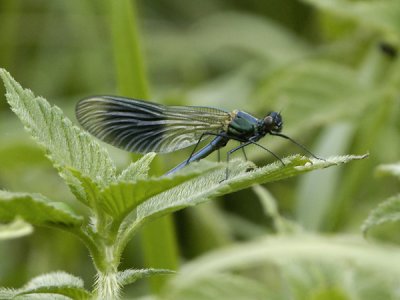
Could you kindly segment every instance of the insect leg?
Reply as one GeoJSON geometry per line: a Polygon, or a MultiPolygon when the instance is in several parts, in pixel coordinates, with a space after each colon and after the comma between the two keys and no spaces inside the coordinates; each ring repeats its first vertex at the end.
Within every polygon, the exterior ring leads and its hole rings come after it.
{"type": "Polygon", "coordinates": [[[285,164],[281,158],[273,152],[270,150],[257,143],[253,141],[249,141],[249,143],[256,145],[270,153],[272,155],[281,162],[284,167],[285,165],[285,164]]]}
{"type": "MultiPolygon", "coordinates": [[[[246,161],[248,161],[248,160],[245,150],[244,146],[241,148],[246,161]]],[[[241,145],[243,144],[242,142],[241,145]]]]}
{"type": "Polygon", "coordinates": [[[290,141],[302,149],[313,157],[319,160],[321,160],[325,161],[325,159],[318,157],[315,155],[304,146],[291,138],[281,133],[274,133],[270,132],[270,134],[275,136],[279,136],[286,139],[290,141]]]}
{"type": "MultiPolygon", "coordinates": [[[[226,176],[225,180],[227,180],[229,176],[229,165],[230,155],[236,151],[240,149],[244,149],[244,147],[250,144],[254,143],[255,142],[249,141],[245,143],[242,143],[238,146],[232,149],[227,152],[227,163],[226,172],[226,176]]],[[[247,156],[246,159],[247,161],[247,156]]]]}

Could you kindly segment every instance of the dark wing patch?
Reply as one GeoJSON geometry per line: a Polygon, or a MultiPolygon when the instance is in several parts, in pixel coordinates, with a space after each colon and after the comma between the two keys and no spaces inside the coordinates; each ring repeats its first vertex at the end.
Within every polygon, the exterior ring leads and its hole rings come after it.
{"type": "Polygon", "coordinates": [[[225,129],[231,118],[228,112],[213,108],[207,107],[183,106],[165,106],[145,101],[121,97],[105,96],[99,96],[83,99],[77,104],[76,115],[79,122],[86,130],[98,138],[110,144],[127,151],[143,153],[154,152],[166,153],[178,150],[195,144],[204,132],[218,133],[225,129]]]}

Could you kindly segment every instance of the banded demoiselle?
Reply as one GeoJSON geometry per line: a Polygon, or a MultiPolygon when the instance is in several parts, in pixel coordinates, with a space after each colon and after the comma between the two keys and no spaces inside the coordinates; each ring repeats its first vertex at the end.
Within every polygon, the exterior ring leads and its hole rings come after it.
{"type": "MultiPolygon", "coordinates": [[[[319,159],[302,145],[286,135],[281,133],[283,124],[282,115],[277,112],[270,112],[263,119],[259,119],[243,111],[237,110],[230,112],[211,107],[191,106],[166,106],[146,101],[128,98],[112,96],[96,96],[83,99],[76,105],[76,116],[83,128],[96,137],[107,143],[130,152],[146,153],[150,152],[167,153],[176,151],[194,145],[194,149],[188,159],[166,173],[166,175],[176,172],[191,162],[200,160],[217,150],[225,146],[229,140],[236,140],[241,144],[227,152],[227,162],[232,153],[249,145],[253,144],[269,152],[283,164],[282,160],[270,150],[257,143],[261,138],[267,135],[278,136],[289,140],[314,157],[319,159]],[[195,153],[201,141],[210,137],[215,137],[204,147],[195,153]]],[[[228,168],[225,176],[228,178],[228,168]]]]}

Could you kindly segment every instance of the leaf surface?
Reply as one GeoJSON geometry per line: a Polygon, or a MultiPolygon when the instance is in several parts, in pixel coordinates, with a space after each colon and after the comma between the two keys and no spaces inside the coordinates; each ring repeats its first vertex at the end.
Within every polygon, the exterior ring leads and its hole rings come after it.
{"type": "Polygon", "coordinates": [[[176,272],[172,270],[164,269],[159,269],[149,268],[147,269],[129,269],[119,272],[118,271],[117,279],[120,285],[123,286],[134,283],[136,281],[140,279],[156,275],[162,275],[175,274],[176,272]]]}
{"type": "Polygon", "coordinates": [[[19,117],[25,128],[40,145],[46,149],[47,155],[62,176],[70,186],[75,195],[82,201],[81,188],[79,182],[66,168],[68,167],[76,169],[86,176],[90,177],[101,185],[104,185],[115,180],[115,166],[106,150],[97,143],[90,135],[73,124],[69,119],[64,116],[62,111],[58,107],[50,105],[44,98],[36,97],[30,90],[22,88],[11,76],[6,70],[0,68],[0,75],[4,82],[7,91],[6,96],[8,102],[15,114],[19,117]]]}
{"type": "Polygon", "coordinates": [[[33,232],[33,228],[31,224],[27,223],[21,219],[20,218],[16,218],[15,220],[7,224],[0,224],[0,240],[10,239],[15,238],[17,238],[31,234],[33,232]]]}
{"type": "Polygon", "coordinates": [[[80,278],[77,277],[64,272],[54,272],[35,277],[31,280],[23,287],[19,289],[0,289],[0,299],[11,299],[15,297],[25,299],[65,299],[66,296],[67,299],[82,300],[90,299],[91,293],[84,289],[83,282],[80,278]],[[9,298],[1,298],[3,295],[9,298]]]}
{"type": "Polygon", "coordinates": [[[363,233],[366,233],[372,228],[385,223],[394,222],[400,222],[400,193],[388,199],[380,204],[374,209],[370,213],[367,219],[363,222],[362,229],[363,233]]]}
{"type": "Polygon", "coordinates": [[[244,189],[256,184],[263,184],[289,178],[307,172],[349,162],[353,160],[365,159],[368,155],[358,156],[351,156],[353,155],[331,157],[324,160],[312,159],[299,155],[295,155],[284,159],[285,167],[279,161],[260,168],[246,172],[250,164],[239,161],[235,161],[229,164],[229,169],[230,177],[225,181],[225,168],[215,170],[211,172],[206,176],[202,176],[171,189],[150,199],[138,207],[138,220],[161,215],[203,202],[211,198],[216,197],[244,189]]]}
{"type": "Polygon", "coordinates": [[[80,226],[83,220],[83,217],[76,214],[69,206],[64,203],[58,202],[52,202],[40,194],[22,193],[14,193],[0,190],[0,220],[3,222],[9,222],[13,220],[17,217],[20,217],[24,220],[34,225],[47,226],[51,226],[67,228],[72,228],[80,226]]]}
{"type": "Polygon", "coordinates": [[[108,186],[102,191],[100,195],[103,207],[109,214],[119,219],[129,213],[143,202],[156,195],[176,187],[195,178],[200,177],[209,173],[216,169],[224,169],[223,164],[203,162],[201,163],[194,163],[173,176],[168,176],[156,177],[145,179],[139,179],[135,181],[124,181],[113,183],[108,186]]]}

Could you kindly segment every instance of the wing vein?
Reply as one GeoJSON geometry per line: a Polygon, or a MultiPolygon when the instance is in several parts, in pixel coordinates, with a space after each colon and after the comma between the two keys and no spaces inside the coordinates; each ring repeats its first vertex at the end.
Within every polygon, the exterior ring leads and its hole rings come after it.
{"type": "Polygon", "coordinates": [[[106,96],[98,96],[81,100],[77,105],[76,114],[78,120],[85,129],[98,138],[117,147],[133,152],[146,153],[151,151],[158,152],[172,152],[195,144],[204,133],[209,132],[218,133],[224,130],[232,117],[228,112],[210,107],[188,106],[167,106],[139,100],[120,97],[106,96]]]}

